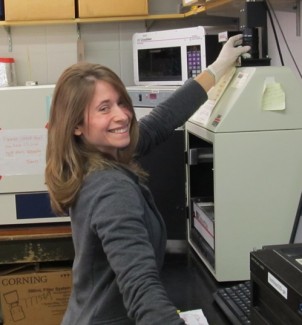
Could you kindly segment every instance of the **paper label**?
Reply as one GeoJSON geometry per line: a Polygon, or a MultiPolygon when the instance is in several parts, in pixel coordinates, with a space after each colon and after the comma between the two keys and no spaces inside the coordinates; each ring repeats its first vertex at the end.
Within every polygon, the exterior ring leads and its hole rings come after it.
{"type": "Polygon", "coordinates": [[[287,299],[288,295],[288,291],[286,286],[281,283],[277,278],[270,273],[268,271],[268,283],[278,292],[286,299],[287,299]]]}

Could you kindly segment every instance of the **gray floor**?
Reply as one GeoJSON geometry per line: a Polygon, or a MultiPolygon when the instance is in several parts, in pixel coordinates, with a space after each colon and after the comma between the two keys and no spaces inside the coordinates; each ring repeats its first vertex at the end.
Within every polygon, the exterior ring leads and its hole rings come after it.
{"type": "Polygon", "coordinates": [[[168,293],[169,297],[176,307],[182,311],[198,309],[202,309],[210,325],[228,325],[230,323],[213,300],[212,294],[216,291],[218,287],[227,286],[231,283],[218,284],[213,277],[201,262],[193,251],[188,246],[185,251],[174,253],[167,253],[165,262],[162,273],[162,280],[168,293]]]}

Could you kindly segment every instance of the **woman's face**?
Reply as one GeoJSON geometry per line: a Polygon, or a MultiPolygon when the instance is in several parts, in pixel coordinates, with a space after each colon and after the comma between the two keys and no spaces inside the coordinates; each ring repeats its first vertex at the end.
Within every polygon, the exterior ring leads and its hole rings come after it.
{"type": "Polygon", "coordinates": [[[124,148],[128,146],[130,142],[130,126],[133,115],[129,108],[124,106],[124,104],[120,102],[120,96],[111,84],[105,81],[96,81],[95,93],[91,103],[85,110],[84,117],[84,124],[77,126],[74,133],[78,136],[82,135],[88,142],[96,147],[100,151],[111,155],[116,158],[118,149],[124,148]]]}

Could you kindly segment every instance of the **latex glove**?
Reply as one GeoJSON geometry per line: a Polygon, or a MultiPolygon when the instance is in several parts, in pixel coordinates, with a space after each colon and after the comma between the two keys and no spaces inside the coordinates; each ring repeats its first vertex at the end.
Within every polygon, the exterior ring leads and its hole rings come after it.
{"type": "Polygon", "coordinates": [[[212,64],[207,67],[213,74],[215,77],[216,84],[222,76],[227,72],[229,68],[233,67],[238,57],[248,52],[252,48],[249,46],[241,46],[242,42],[242,34],[237,34],[237,35],[230,37],[224,45],[221,50],[216,60],[212,64]]]}

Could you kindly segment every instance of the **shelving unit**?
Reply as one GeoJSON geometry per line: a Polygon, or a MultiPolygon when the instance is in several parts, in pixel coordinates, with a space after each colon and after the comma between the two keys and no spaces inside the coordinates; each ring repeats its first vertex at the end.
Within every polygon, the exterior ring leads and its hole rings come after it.
{"type": "Polygon", "coordinates": [[[80,18],[70,19],[56,20],[22,21],[0,21],[0,26],[8,27],[9,26],[27,26],[38,25],[61,24],[73,24],[96,23],[119,22],[133,21],[142,20],[153,20],[176,19],[181,19],[195,15],[205,11],[203,7],[196,10],[192,10],[186,13],[180,14],[168,14],[158,15],[136,16],[114,17],[92,18],[80,18]]]}
{"type": "Polygon", "coordinates": [[[183,19],[187,17],[191,17],[195,15],[199,14],[205,11],[205,7],[203,6],[201,7],[195,8],[185,13],[177,14],[159,14],[155,15],[133,16],[104,17],[98,18],[80,18],[70,19],[48,20],[22,21],[0,21],[0,27],[4,28],[7,34],[8,38],[9,52],[13,51],[12,50],[12,46],[11,27],[18,26],[28,26],[51,25],[57,25],[61,24],[63,25],[70,24],[74,24],[78,25],[92,23],[105,23],[116,22],[139,21],[143,20],[148,21],[162,20],[179,19],[183,19]]]}
{"type": "MultiPolygon", "coordinates": [[[[0,21],[0,26],[24,26],[52,24],[73,24],[96,23],[116,22],[120,22],[142,20],[154,20],[177,19],[181,19],[194,16],[208,11],[209,15],[215,15],[219,16],[222,15],[227,16],[230,11],[232,16],[239,16],[238,7],[234,1],[235,0],[209,0],[205,6],[193,6],[188,12],[182,13],[160,14],[153,15],[135,16],[102,17],[98,18],[78,18],[72,19],[50,20],[28,21],[0,21]]],[[[299,0],[270,0],[275,10],[288,11],[293,11],[297,10],[299,0]]]]}

